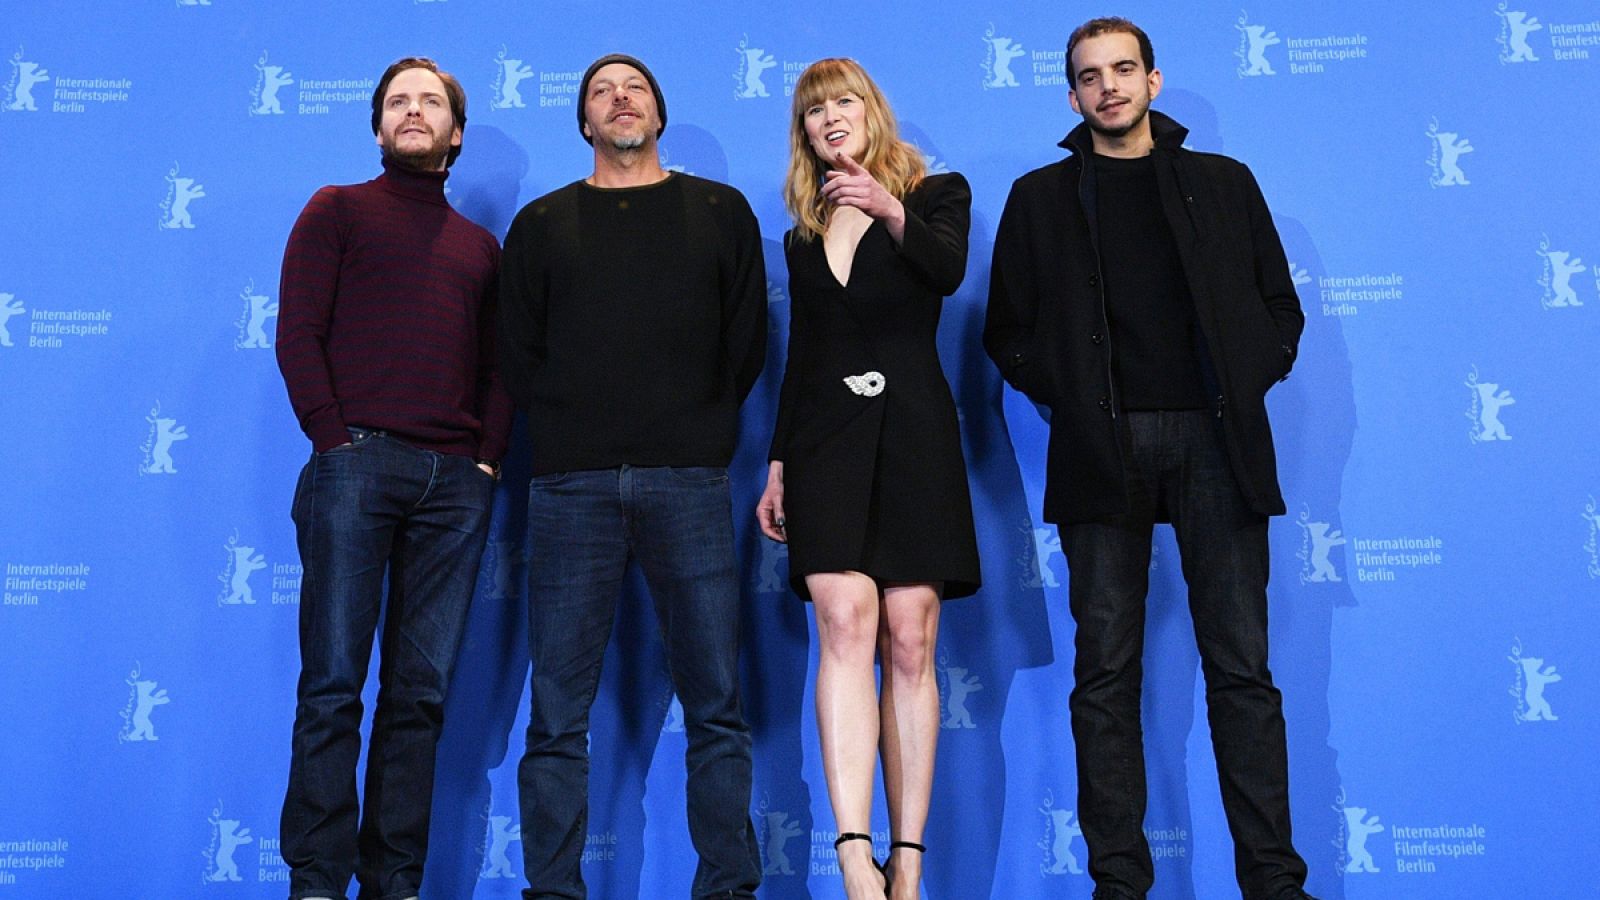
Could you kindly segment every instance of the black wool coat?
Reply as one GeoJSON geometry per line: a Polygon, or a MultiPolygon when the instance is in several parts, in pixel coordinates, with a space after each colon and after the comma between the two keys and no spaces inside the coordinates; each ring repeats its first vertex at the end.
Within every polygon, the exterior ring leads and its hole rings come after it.
{"type": "MultiPolygon", "coordinates": [[[[997,230],[984,335],[985,348],[1008,383],[1051,411],[1043,518],[1058,525],[1105,519],[1128,509],[1117,387],[1112,376],[1113,339],[1109,332],[1096,230],[1092,142],[1087,125],[1080,125],[1061,143],[1074,155],[1024,175],[1014,183],[997,230]]],[[[1264,397],[1269,388],[1289,375],[1305,321],[1280,240],[1257,183],[1247,167],[1232,158],[1182,148],[1187,129],[1152,110],[1155,166],[1163,211],[1174,236],[1203,339],[1199,350],[1207,394],[1223,427],[1225,448],[1236,479],[1251,508],[1265,516],[1285,513],[1264,397]]]]}

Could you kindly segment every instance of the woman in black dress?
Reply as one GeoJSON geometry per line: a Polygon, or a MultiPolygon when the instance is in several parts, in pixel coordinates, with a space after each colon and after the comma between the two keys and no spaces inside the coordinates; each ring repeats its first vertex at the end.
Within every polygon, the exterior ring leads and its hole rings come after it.
{"type": "Polygon", "coordinates": [[[884,96],[857,62],[827,58],[808,67],[795,85],[786,202],[796,224],[785,238],[791,307],[789,347],[767,484],[756,513],[766,536],[789,544],[790,579],[799,596],[814,601],[820,648],[816,703],[824,770],[838,830],[838,860],[849,897],[919,897],[923,829],[927,819],[940,711],[934,664],[940,602],[978,590],[979,565],[957,415],[935,348],[942,299],[956,290],[965,275],[971,192],[960,174],[927,175],[919,149],[901,140],[884,96]],[[881,751],[891,839],[887,868],[873,868],[870,816],[875,753],[881,751]],[[881,655],[881,693],[874,689],[874,654],[881,655]]]}

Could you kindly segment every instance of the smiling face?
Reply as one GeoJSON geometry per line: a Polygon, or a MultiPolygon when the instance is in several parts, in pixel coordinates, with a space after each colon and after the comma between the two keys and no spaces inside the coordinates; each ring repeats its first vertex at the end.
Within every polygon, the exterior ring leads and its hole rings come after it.
{"type": "Polygon", "coordinates": [[[376,141],[386,157],[409,168],[425,171],[444,171],[451,148],[461,146],[462,129],[453,116],[445,85],[438,75],[424,68],[409,68],[399,73],[390,81],[382,101],[381,116],[376,141]]]}
{"type": "Polygon", "coordinates": [[[620,150],[637,150],[655,142],[661,130],[661,121],[654,94],[646,77],[636,69],[624,63],[611,63],[599,69],[589,81],[585,105],[584,134],[599,146],[604,145],[620,150]]]}
{"type": "Polygon", "coordinates": [[[834,164],[842,153],[857,161],[862,160],[868,148],[868,132],[866,118],[866,103],[852,91],[846,91],[833,98],[819,100],[804,111],[803,126],[813,152],[824,162],[834,164]]]}
{"type": "Polygon", "coordinates": [[[1094,133],[1097,149],[1102,138],[1119,139],[1132,135],[1141,137],[1149,132],[1148,112],[1151,102],[1160,92],[1163,77],[1158,69],[1147,70],[1142,60],[1138,41],[1134,35],[1122,32],[1109,32],[1082,40],[1074,49],[1071,60],[1073,87],[1069,95],[1073,110],[1081,115],[1094,133]]]}

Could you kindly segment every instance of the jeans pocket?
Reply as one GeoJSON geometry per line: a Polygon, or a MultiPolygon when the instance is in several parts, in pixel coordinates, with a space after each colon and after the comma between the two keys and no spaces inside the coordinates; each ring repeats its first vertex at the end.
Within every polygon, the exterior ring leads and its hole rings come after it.
{"type": "Polygon", "coordinates": [[[553,487],[561,484],[569,479],[573,473],[569,472],[557,472],[534,476],[529,481],[530,489],[553,487]]]}
{"type": "Polygon", "coordinates": [[[325,454],[348,451],[362,445],[375,436],[375,432],[365,429],[348,426],[346,429],[351,439],[346,443],[321,451],[321,454],[325,454]]]}
{"type": "Polygon", "coordinates": [[[698,485],[708,485],[727,482],[729,477],[725,468],[721,467],[706,466],[704,467],[666,467],[667,472],[675,479],[685,484],[698,485]]]}
{"type": "Polygon", "coordinates": [[[314,477],[317,454],[313,454],[301,470],[298,476],[291,505],[291,519],[296,522],[301,521],[310,501],[309,491],[311,482],[314,477]]]}

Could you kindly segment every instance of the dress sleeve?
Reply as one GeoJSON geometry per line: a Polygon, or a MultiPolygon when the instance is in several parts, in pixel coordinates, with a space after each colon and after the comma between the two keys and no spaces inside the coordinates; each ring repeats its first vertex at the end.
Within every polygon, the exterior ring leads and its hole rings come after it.
{"type": "MultiPolygon", "coordinates": [[[[772,440],[769,451],[769,460],[781,461],[786,459],[795,403],[797,398],[799,377],[796,362],[804,352],[803,340],[806,324],[804,320],[804,305],[794,299],[793,285],[796,281],[791,261],[789,265],[790,311],[785,368],[780,388],[777,413],[772,440]]],[[[783,245],[787,251],[796,233],[792,230],[785,234],[783,245]]],[[[786,261],[793,259],[786,251],[786,261]]]]}
{"type": "Polygon", "coordinates": [[[918,189],[924,196],[906,204],[906,219],[904,235],[898,249],[900,255],[926,284],[942,297],[951,295],[958,289],[965,275],[970,223],[971,192],[967,180],[957,172],[928,177],[918,189]]]}

